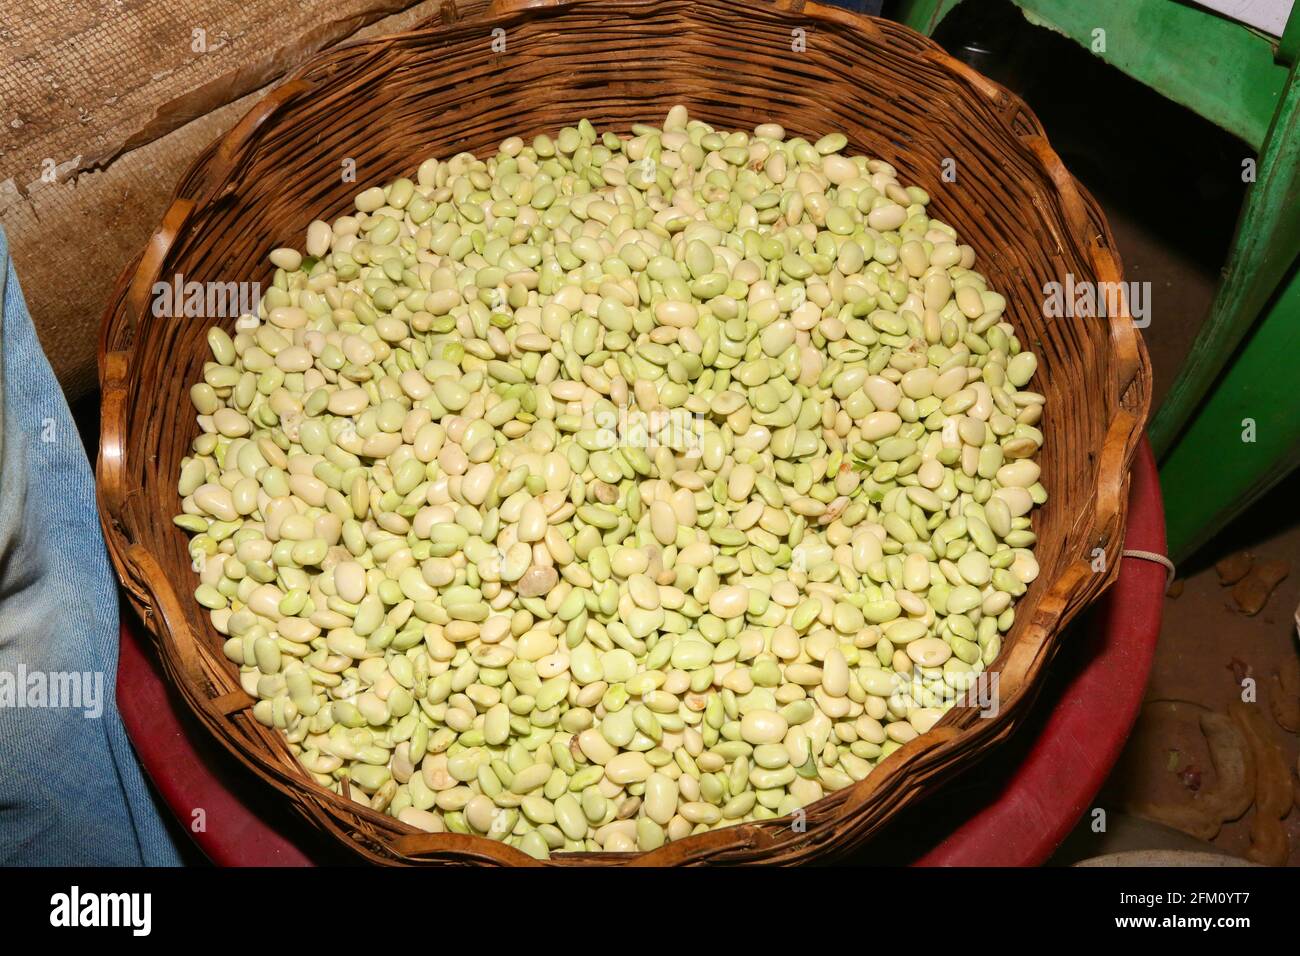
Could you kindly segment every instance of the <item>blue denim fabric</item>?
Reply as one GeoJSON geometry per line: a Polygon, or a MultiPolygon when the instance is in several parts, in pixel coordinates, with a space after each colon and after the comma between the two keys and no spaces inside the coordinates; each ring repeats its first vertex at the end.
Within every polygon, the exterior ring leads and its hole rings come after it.
{"type": "Polygon", "coordinates": [[[92,472],[67,404],[40,345],[22,295],[4,234],[0,229],[0,617],[0,865],[179,865],[180,859],[149,792],[116,709],[115,696],[119,620],[116,588],[98,519],[92,472]],[[81,707],[67,706],[73,684],[50,681],[53,672],[80,674],[81,707]],[[43,683],[58,690],[59,707],[17,705],[40,703],[34,688],[43,683]]]}

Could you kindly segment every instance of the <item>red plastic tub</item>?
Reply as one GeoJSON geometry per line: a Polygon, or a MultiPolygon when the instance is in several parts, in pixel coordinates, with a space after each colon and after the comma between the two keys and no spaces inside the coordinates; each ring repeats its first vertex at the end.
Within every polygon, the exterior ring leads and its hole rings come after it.
{"type": "MultiPolygon", "coordinates": [[[[980,772],[955,779],[934,798],[910,809],[854,858],[858,862],[951,866],[1032,866],[1045,862],[1091,804],[1118,757],[1138,713],[1159,633],[1166,574],[1164,567],[1145,559],[1125,558],[1118,581],[1078,625],[1058,656],[1029,721],[978,767],[980,772]]],[[[272,792],[207,737],[164,682],[152,650],[124,622],[117,685],[118,703],[127,729],[146,772],[181,825],[211,861],[224,866],[297,866],[356,861],[346,850],[299,818],[272,792]]],[[[1157,472],[1149,445],[1144,441],[1134,462],[1125,548],[1165,553],[1165,529],[1157,472]]]]}

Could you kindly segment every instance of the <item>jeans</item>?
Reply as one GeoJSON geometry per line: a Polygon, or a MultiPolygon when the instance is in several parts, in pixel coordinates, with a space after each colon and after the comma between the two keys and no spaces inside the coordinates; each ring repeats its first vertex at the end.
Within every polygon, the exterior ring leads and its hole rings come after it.
{"type": "Polygon", "coordinates": [[[119,615],[116,589],[98,519],[92,471],[66,401],[40,346],[0,229],[0,695],[0,864],[96,866],[179,865],[180,859],[142,775],[115,705],[119,615]]]}

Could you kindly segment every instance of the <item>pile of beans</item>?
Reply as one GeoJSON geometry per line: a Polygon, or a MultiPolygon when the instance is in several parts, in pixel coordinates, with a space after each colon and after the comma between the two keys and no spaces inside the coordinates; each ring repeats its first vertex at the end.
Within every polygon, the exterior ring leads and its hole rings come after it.
{"type": "Polygon", "coordinates": [[[929,195],[899,183],[889,163],[845,154],[846,137],[832,132],[813,143],[765,123],[751,133],[716,131],[674,106],[663,125],[601,135],[585,120],[553,137],[508,138],[487,161],[463,153],[355,197],[356,214],[309,225],[304,250],[273,250],[274,283],[231,335],[210,329],[211,360],[191,393],[201,431],[180,470],[181,515],[201,582],[197,589],[262,723],[279,729],[316,782],[425,831],[486,835],[541,859],[559,850],[645,851],[711,828],[786,815],[867,776],[889,753],[930,728],[998,655],[1018,598],[1037,574],[1029,512],[1046,498],[1035,457],[1044,397],[1025,388],[1037,369],[954,229],[928,214],[929,195]]]}

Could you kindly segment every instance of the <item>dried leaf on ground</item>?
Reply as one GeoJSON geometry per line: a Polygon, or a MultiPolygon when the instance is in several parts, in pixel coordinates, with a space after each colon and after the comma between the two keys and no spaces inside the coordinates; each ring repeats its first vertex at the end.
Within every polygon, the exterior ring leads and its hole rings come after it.
{"type": "Polygon", "coordinates": [[[1251,570],[1253,563],[1253,558],[1248,552],[1242,551],[1223,558],[1214,565],[1222,586],[1234,584],[1246,576],[1251,570]]]}
{"type": "Polygon", "coordinates": [[[1288,731],[1294,733],[1300,732],[1300,659],[1291,653],[1283,661],[1278,671],[1271,676],[1269,697],[1270,707],[1274,718],[1279,725],[1288,731]]]}
{"type": "Polygon", "coordinates": [[[1252,750],[1243,734],[1231,718],[1217,712],[1206,712],[1200,716],[1200,726],[1207,743],[1216,775],[1215,785],[1191,797],[1186,803],[1168,804],[1142,800],[1130,802],[1129,810],[1137,815],[1172,827],[1208,842],[1216,837],[1224,822],[1240,818],[1250,806],[1255,794],[1255,770],[1252,750]]]}
{"type": "Polygon", "coordinates": [[[1249,745],[1255,766],[1255,813],[1250,826],[1251,844],[1246,856],[1254,862],[1275,866],[1285,865],[1290,851],[1288,834],[1281,822],[1290,811],[1293,801],[1293,790],[1290,771],[1281,749],[1273,738],[1271,728],[1256,705],[1235,701],[1229,705],[1229,712],[1235,725],[1249,745]]]}
{"type": "Polygon", "coordinates": [[[1284,560],[1263,561],[1254,567],[1248,575],[1236,583],[1231,593],[1234,601],[1243,614],[1253,616],[1264,608],[1270,595],[1280,582],[1288,576],[1291,562],[1284,560]]]}

